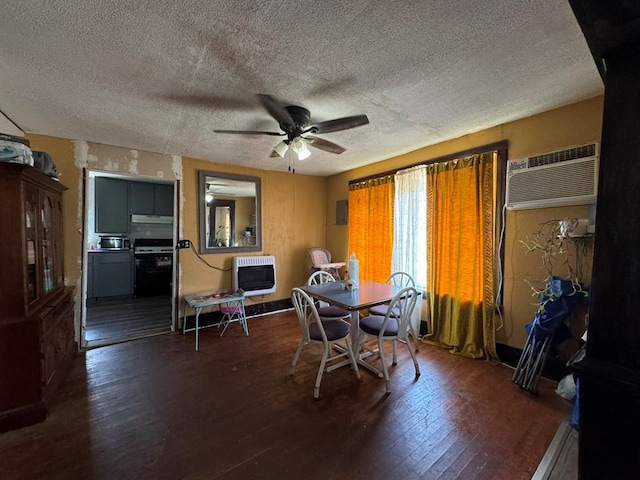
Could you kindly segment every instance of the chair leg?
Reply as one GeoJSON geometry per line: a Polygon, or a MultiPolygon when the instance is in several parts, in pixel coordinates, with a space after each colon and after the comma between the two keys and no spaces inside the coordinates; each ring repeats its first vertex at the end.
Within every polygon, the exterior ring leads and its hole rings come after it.
{"type": "Polygon", "coordinates": [[[393,366],[397,365],[397,340],[393,340],[393,359],[392,364],[393,366]]]}
{"type": "Polygon", "coordinates": [[[241,325],[244,330],[246,336],[249,336],[248,330],[248,326],[246,317],[243,313],[242,315],[241,313],[240,320],[241,325]]]}
{"type": "Polygon", "coordinates": [[[301,352],[304,345],[304,340],[301,340],[294,355],[290,371],[290,375],[294,375],[295,369],[296,364],[299,358],[301,352]]]}
{"type": "Polygon", "coordinates": [[[383,344],[383,338],[379,336],[378,341],[379,357],[382,364],[383,370],[383,375],[385,380],[386,386],[386,392],[387,394],[391,392],[390,385],[390,381],[388,369],[386,363],[384,359],[383,344]]]}
{"type": "Polygon", "coordinates": [[[223,336],[226,330],[229,326],[230,324],[230,320],[228,316],[228,315],[225,314],[221,323],[222,323],[223,328],[220,334],[220,336],[223,336]]]}
{"type": "Polygon", "coordinates": [[[319,398],[319,389],[327,359],[329,355],[329,345],[327,344],[323,346],[323,354],[322,358],[318,372],[314,388],[314,398],[317,399],[319,398]]]}
{"type": "Polygon", "coordinates": [[[409,332],[412,337],[413,337],[414,343],[414,349],[417,353],[419,350],[419,348],[420,340],[416,334],[410,322],[409,325],[409,332]]]}
{"type": "Polygon", "coordinates": [[[408,334],[405,340],[405,343],[413,360],[416,374],[416,378],[420,376],[420,371],[419,366],[412,341],[411,340],[411,336],[412,335],[408,334]]]}

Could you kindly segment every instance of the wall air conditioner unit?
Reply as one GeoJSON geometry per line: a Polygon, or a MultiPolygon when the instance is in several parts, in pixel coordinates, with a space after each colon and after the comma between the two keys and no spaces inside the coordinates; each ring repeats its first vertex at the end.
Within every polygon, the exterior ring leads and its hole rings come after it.
{"type": "Polygon", "coordinates": [[[507,209],[512,210],[553,207],[560,206],[595,204],[597,195],[599,152],[599,143],[595,142],[585,145],[516,160],[509,160],[507,167],[506,194],[506,203],[507,209]]]}

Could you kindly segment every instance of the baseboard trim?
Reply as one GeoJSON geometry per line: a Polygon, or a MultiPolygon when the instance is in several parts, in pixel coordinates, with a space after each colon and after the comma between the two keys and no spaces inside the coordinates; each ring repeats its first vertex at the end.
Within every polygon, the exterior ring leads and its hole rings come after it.
{"type": "MultiPolygon", "coordinates": [[[[278,312],[293,309],[291,298],[286,299],[276,300],[268,302],[250,303],[252,300],[245,299],[245,312],[248,318],[256,317],[278,312]]],[[[219,324],[222,318],[222,316],[218,310],[212,312],[200,313],[199,322],[201,329],[219,324]]],[[[186,329],[189,330],[195,328],[195,315],[190,315],[186,317],[186,329]]],[[[179,326],[182,330],[182,325],[179,326]]]]}
{"type": "Polygon", "coordinates": [[[247,303],[250,301],[245,300],[245,310],[247,317],[257,316],[280,311],[292,309],[293,305],[290,298],[276,300],[268,302],[247,303]]]}
{"type": "Polygon", "coordinates": [[[25,427],[42,422],[46,419],[47,412],[44,402],[39,401],[30,404],[21,406],[11,410],[5,411],[0,413],[0,433],[25,427]]]}
{"type": "MultiPolygon", "coordinates": [[[[558,358],[548,355],[542,372],[542,376],[548,379],[558,381],[571,372],[566,365],[558,358]]],[[[502,363],[516,369],[519,360],[522,353],[522,349],[517,348],[496,342],[496,352],[499,358],[502,363]]]]}

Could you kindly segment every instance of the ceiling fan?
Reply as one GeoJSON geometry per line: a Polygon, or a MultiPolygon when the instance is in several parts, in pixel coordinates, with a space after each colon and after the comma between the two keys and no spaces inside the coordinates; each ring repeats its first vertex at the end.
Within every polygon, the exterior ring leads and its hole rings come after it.
{"type": "Polygon", "coordinates": [[[343,153],[346,149],[336,144],[315,136],[315,134],[321,134],[345,130],[370,123],[366,115],[358,115],[346,117],[310,124],[310,111],[302,107],[294,105],[285,106],[272,96],[264,94],[257,94],[258,100],[271,116],[277,121],[282,132],[231,130],[213,130],[218,133],[282,136],[288,137],[275,146],[270,156],[275,157],[280,155],[283,159],[290,146],[301,161],[310,155],[308,145],[331,153],[338,154],[343,153]]]}

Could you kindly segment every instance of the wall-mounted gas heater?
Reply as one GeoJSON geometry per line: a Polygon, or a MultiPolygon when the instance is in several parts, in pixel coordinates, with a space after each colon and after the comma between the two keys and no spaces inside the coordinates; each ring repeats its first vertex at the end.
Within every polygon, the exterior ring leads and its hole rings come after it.
{"type": "Polygon", "coordinates": [[[241,256],[233,258],[233,263],[232,286],[234,290],[241,289],[245,292],[245,296],[253,296],[274,293],[276,290],[276,273],[275,260],[274,256],[241,256]]]}
{"type": "Polygon", "coordinates": [[[511,210],[560,206],[595,204],[597,196],[599,156],[599,143],[593,143],[515,160],[509,160],[507,165],[506,202],[507,208],[511,210]]]}

